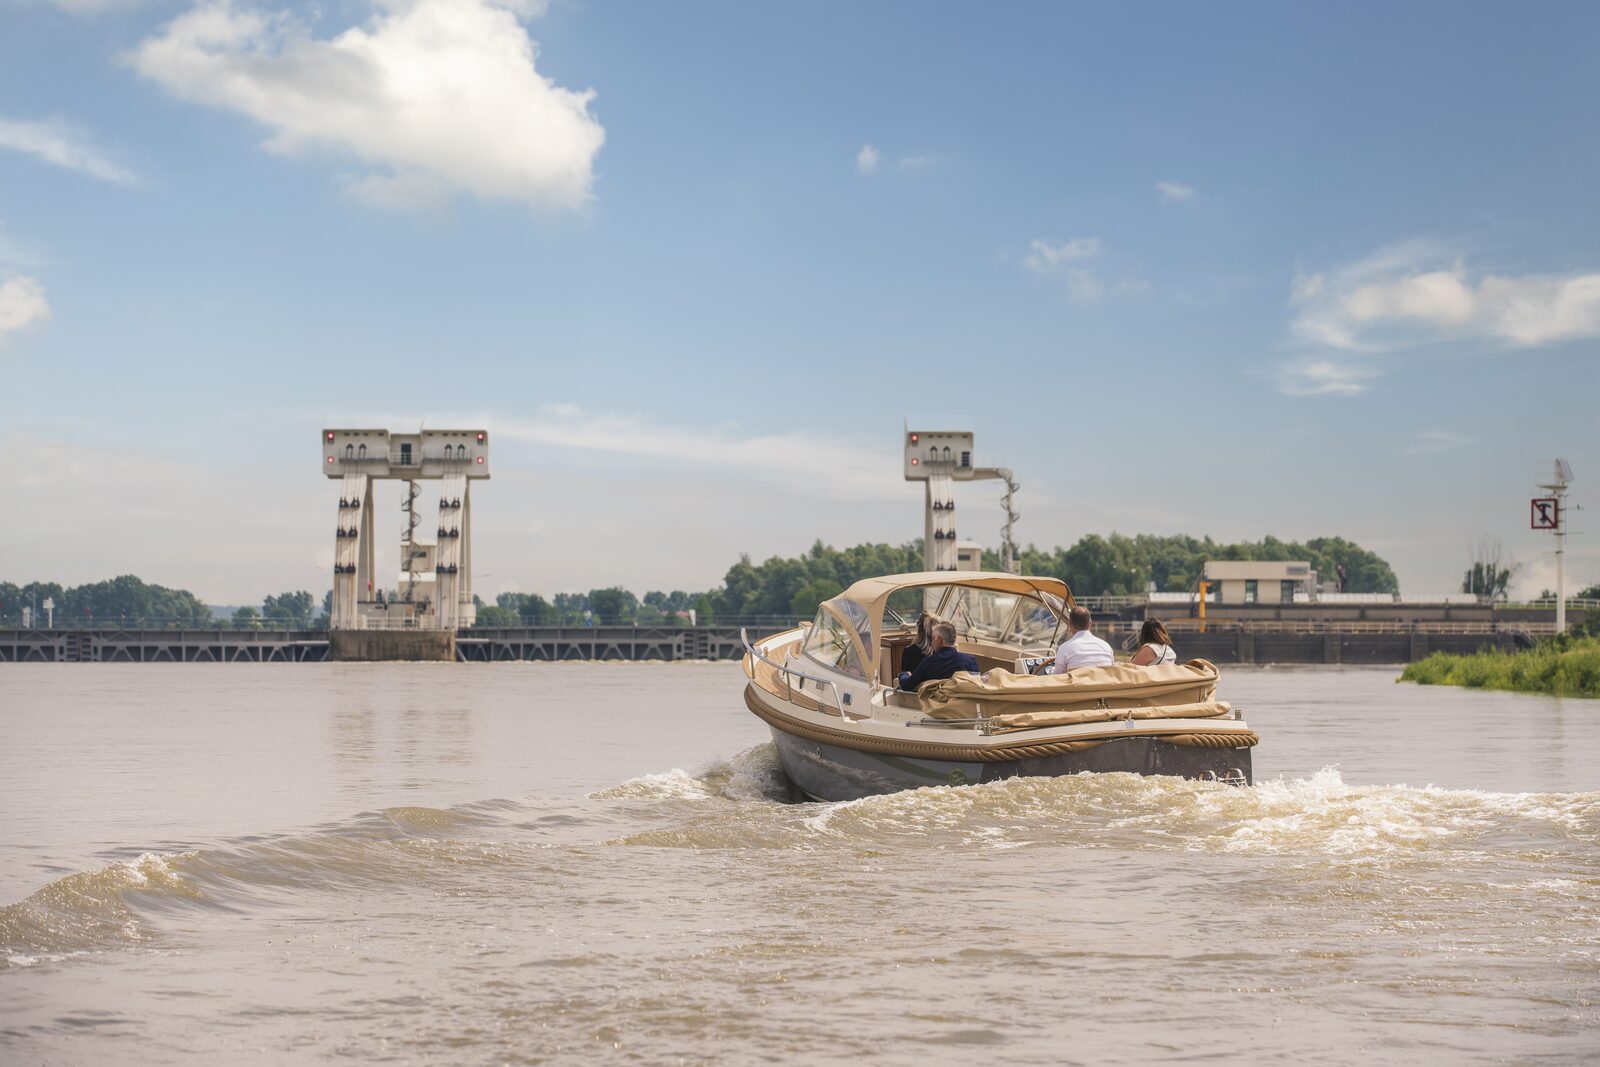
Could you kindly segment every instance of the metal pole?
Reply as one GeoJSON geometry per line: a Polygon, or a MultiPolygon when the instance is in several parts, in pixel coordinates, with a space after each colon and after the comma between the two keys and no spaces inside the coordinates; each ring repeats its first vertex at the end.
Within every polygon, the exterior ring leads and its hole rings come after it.
{"type": "Polygon", "coordinates": [[[1557,459],[1554,464],[1555,472],[1551,483],[1539,487],[1549,492],[1555,501],[1555,525],[1552,530],[1555,537],[1556,583],[1556,633],[1566,633],[1566,599],[1564,577],[1564,541],[1566,532],[1564,510],[1564,497],[1571,479],[1570,467],[1565,460],[1557,459]]]}

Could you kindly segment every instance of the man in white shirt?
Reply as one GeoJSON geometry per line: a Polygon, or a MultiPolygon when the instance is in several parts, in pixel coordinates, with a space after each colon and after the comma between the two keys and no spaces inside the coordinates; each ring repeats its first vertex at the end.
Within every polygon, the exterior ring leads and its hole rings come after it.
{"type": "Polygon", "coordinates": [[[1092,616],[1086,608],[1075,606],[1067,614],[1068,637],[1060,644],[1054,664],[1046,669],[1045,673],[1056,674],[1075,668],[1110,665],[1116,661],[1111,646],[1091,632],[1092,616]]]}

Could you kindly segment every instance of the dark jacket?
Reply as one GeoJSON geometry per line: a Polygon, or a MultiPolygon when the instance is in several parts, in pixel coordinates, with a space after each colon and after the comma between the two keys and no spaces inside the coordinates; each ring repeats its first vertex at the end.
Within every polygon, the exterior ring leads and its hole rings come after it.
{"type": "Polygon", "coordinates": [[[925,652],[919,645],[912,644],[903,649],[900,667],[902,672],[914,672],[926,656],[925,652]]]}
{"type": "Polygon", "coordinates": [[[977,661],[972,655],[960,652],[953,648],[947,647],[928,654],[899,688],[914,692],[925,681],[948,678],[960,671],[978,673],[980,669],[977,661]]]}

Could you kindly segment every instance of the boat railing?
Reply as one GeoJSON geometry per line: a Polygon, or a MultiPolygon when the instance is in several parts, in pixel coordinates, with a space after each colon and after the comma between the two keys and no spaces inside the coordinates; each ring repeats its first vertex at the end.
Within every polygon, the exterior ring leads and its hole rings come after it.
{"type": "Polygon", "coordinates": [[[791,675],[800,679],[802,690],[806,681],[815,683],[820,693],[825,686],[832,689],[835,708],[843,722],[859,722],[872,716],[852,716],[846,709],[846,701],[835,681],[788,665],[776,662],[750,641],[746,627],[741,627],[740,634],[742,643],[748,654],[775,670],[784,681],[786,699],[793,701],[791,675]]]}

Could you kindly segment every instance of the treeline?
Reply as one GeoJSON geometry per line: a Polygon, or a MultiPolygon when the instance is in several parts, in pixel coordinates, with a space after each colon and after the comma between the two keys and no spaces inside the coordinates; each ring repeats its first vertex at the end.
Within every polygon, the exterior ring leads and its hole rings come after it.
{"type": "MultiPolygon", "coordinates": [[[[838,550],[819,541],[800,557],[772,557],[757,565],[746,554],[733,564],[717,587],[701,591],[648,591],[642,598],[619,586],[552,596],[503,592],[492,605],[477,600],[479,627],[530,625],[655,625],[703,622],[809,617],[820,604],[863,577],[922,569],[921,539],[897,545],[868,543],[838,550]]],[[[1079,596],[1139,594],[1153,581],[1157,590],[1175,592],[1193,590],[1206,560],[1309,560],[1323,582],[1335,582],[1342,566],[1345,592],[1396,593],[1399,585],[1387,561],[1341,537],[1314,538],[1301,544],[1268,537],[1258,542],[1219,543],[1207,537],[1088,535],[1069,547],[1045,550],[1029,545],[1020,555],[1022,573],[1062,578],[1079,596]]],[[[131,575],[70,588],[54,583],[0,584],[0,625],[20,625],[22,605],[39,605],[53,597],[57,624],[217,626],[210,609],[189,592],[148,584],[131,575]]],[[[297,591],[266,597],[260,607],[240,607],[230,620],[233,626],[325,626],[331,594],[324,595],[320,608],[311,592],[297,591]]],[[[984,568],[1000,569],[997,554],[985,551],[984,568]]]]}
{"type": "Polygon", "coordinates": [[[54,601],[53,616],[57,626],[141,624],[153,620],[174,627],[204,627],[212,624],[212,611],[190,592],[147,583],[132,575],[124,575],[110,580],[70,587],[53,582],[31,582],[20,586],[10,582],[0,582],[0,623],[10,626],[21,626],[23,607],[30,607],[36,615],[35,625],[43,627],[46,619],[45,600],[54,601]]]}
{"type": "MultiPolygon", "coordinates": [[[[1144,592],[1153,580],[1158,591],[1179,592],[1194,589],[1207,560],[1309,561],[1321,583],[1337,583],[1343,566],[1343,592],[1394,594],[1400,589],[1390,565],[1377,555],[1341,537],[1321,537],[1302,542],[1286,542],[1270,536],[1258,542],[1219,543],[1208,537],[1110,534],[1086,536],[1071,547],[1043,551],[1030,546],[1021,553],[1022,573],[1060,577],[1079,595],[1130,595],[1144,592]]],[[[993,553],[985,553],[986,566],[999,564],[993,553]]]]}
{"type": "Polygon", "coordinates": [[[146,582],[131,574],[104,581],[69,587],[53,582],[32,582],[21,585],[0,580],[0,626],[21,626],[24,606],[32,610],[35,627],[44,627],[48,617],[44,602],[53,601],[53,623],[58,627],[119,627],[210,628],[230,625],[244,629],[266,624],[281,627],[309,628],[324,622],[331,593],[324,598],[320,617],[315,599],[309,591],[291,592],[266,597],[260,607],[240,607],[229,620],[217,620],[211,609],[187,590],[177,590],[146,582]]]}
{"type": "MultiPolygon", "coordinates": [[[[819,541],[800,557],[773,557],[757,565],[745,554],[728,570],[720,587],[700,592],[649,592],[641,599],[619,586],[580,594],[557,594],[551,601],[535,594],[509,593],[478,609],[479,626],[615,624],[655,625],[686,620],[682,614],[693,608],[697,622],[734,621],[756,617],[809,617],[819,604],[864,577],[922,569],[921,539],[897,545],[866,544],[838,550],[819,541]]],[[[1070,547],[1045,550],[1029,545],[1019,556],[1022,573],[1062,578],[1079,596],[1140,594],[1153,582],[1159,591],[1180,592],[1194,589],[1206,560],[1309,560],[1321,581],[1336,582],[1342,565],[1345,592],[1396,593],[1399,584],[1387,561],[1354,543],[1338,537],[1316,538],[1300,544],[1268,537],[1258,542],[1219,543],[1208,537],[1088,535],[1070,547]]],[[[999,570],[998,554],[985,551],[984,568],[999,570]]]]}

